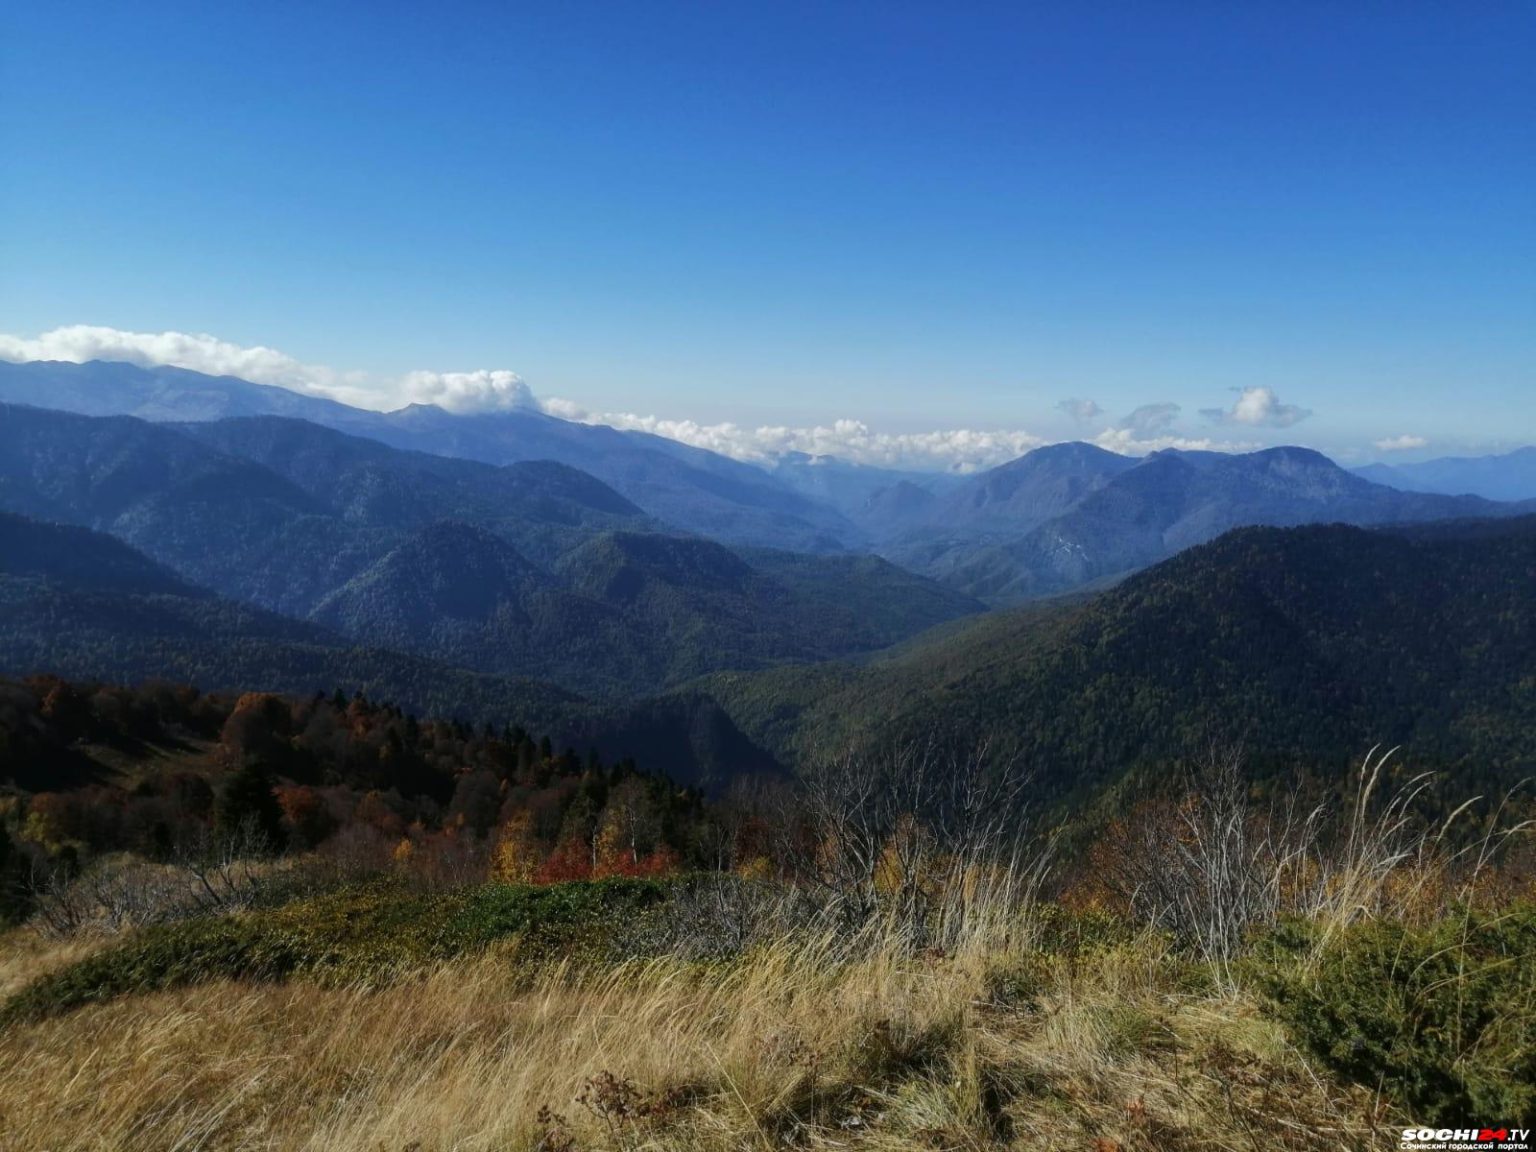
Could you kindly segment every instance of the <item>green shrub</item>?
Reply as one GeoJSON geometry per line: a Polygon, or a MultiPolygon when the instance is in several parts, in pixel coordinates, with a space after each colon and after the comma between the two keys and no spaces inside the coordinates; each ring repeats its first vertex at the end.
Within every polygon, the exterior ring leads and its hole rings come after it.
{"type": "Polygon", "coordinates": [[[1474,1116],[1513,1119],[1536,1115],[1536,909],[1523,905],[1495,916],[1460,911],[1427,928],[1380,920],[1356,925],[1318,950],[1315,927],[1305,923],[1286,924],[1261,943],[1252,967],[1273,1011],[1303,1047],[1339,1075],[1390,1095],[1416,1123],[1452,1123],[1474,1116]]]}
{"type": "Polygon", "coordinates": [[[480,949],[496,941],[519,936],[532,954],[556,951],[568,954],[598,948],[618,927],[668,899],[674,885],[663,881],[613,878],[597,881],[579,881],[546,886],[490,884],[471,891],[447,926],[440,946],[450,955],[480,949]]]}
{"type": "Polygon", "coordinates": [[[300,975],[328,982],[383,982],[422,965],[481,950],[501,938],[520,937],[529,943],[528,955],[577,954],[601,941],[617,923],[667,898],[668,885],[656,881],[607,880],[540,887],[494,885],[443,895],[421,895],[387,882],[366,883],[270,909],[146,928],[119,944],[33,983],[0,1008],[0,1024],[62,1012],[90,1002],[217,979],[278,980],[300,975]]]}
{"type": "Polygon", "coordinates": [[[1042,903],[1036,910],[1040,950],[1065,956],[1083,957],[1132,943],[1143,930],[1128,918],[1102,909],[1074,910],[1052,903],[1042,903]]]}
{"type": "Polygon", "coordinates": [[[215,978],[281,979],[300,966],[301,957],[288,946],[289,942],[269,932],[253,918],[229,917],[188,921],[145,929],[130,942],[103,951],[37,981],[16,995],[0,1011],[0,1023],[46,1015],[131,993],[168,988],[215,978]]]}

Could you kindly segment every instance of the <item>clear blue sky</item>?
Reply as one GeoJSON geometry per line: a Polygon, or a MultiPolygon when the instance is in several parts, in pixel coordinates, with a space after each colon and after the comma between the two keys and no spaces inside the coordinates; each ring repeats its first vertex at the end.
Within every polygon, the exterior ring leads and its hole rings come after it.
{"type": "Polygon", "coordinates": [[[1030,3],[414,3],[14,3],[0,15],[0,332],[28,335],[69,323],[209,333],[349,370],[513,368],[537,390],[593,407],[701,419],[809,421],[851,416],[900,430],[956,425],[1061,430],[1060,399],[1091,398],[1113,418],[1144,404],[1176,402],[1189,434],[1213,431],[1199,409],[1231,406],[1235,388],[1264,387],[1314,414],[1277,437],[1346,448],[1405,433],[1442,446],[1536,440],[1536,5],[1528,2],[1030,3]]]}

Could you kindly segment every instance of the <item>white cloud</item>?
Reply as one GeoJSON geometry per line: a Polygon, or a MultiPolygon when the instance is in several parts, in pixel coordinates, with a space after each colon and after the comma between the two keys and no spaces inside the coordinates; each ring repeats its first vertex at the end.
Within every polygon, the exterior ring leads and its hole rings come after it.
{"type": "Polygon", "coordinates": [[[832,456],[870,466],[917,470],[976,471],[1009,461],[1047,442],[1042,438],[1023,430],[988,430],[954,429],[912,433],[875,432],[860,420],[846,419],[809,427],[767,426],[749,428],[730,423],[707,425],[689,420],[678,420],[627,413],[593,413],[567,400],[551,399],[542,405],[545,412],[570,420],[650,433],[745,461],[765,464],[792,451],[815,456],[832,456]]]}
{"type": "Polygon", "coordinates": [[[516,373],[505,370],[481,370],[473,372],[446,372],[416,371],[408,373],[401,379],[399,393],[411,403],[434,404],[451,412],[502,411],[516,409],[539,409],[540,405],[529,386],[516,373]]]}
{"type": "Polygon", "coordinates": [[[1162,450],[1237,452],[1250,451],[1260,446],[1256,443],[1186,436],[1174,426],[1182,407],[1174,402],[1158,402],[1140,406],[1108,428],[1102,430],[1093,437],[1092,443],[1104,449],[1126,455],[1139,456],[1162,450]]]}
{"type": "Polygon", "coordinates": [[[1137,440],[1153,440],[1166,437],[1181,409],[1177,403],[1163,402],[1140,406],[1118,423],[1113,431],[1131,432],[1137,440]]]}
{"type": "Polygon", "coordinates": [[[1311,411],[1295,405],[1281,403],[1273,389],[1265,386],[1240,388],[1238,398],[1231,409],[1202,409],[1201,414],[1220,424],[1278,428],[1290,427],[1311,415],[1311,411]]]}
{"type": "MultiPolygon", "coordinates": [[[[29,338],[0,335],[0,360],[120,360],[144,366],[170,365],[213,375],[228,375],[374,410],[390,410],[411,403],[434,404],[455,413],[536,409],[572,421],[646,432],[750,462],[768,464],[790,452],[837,457],[860,464],[890,468],[971,472],[1002,464],[1048,442],[1024,429],[951,429],[898,433],[877,431],[855,418],[806,427],[711,424],[630,413],[595,413],[564,399],[539,400],[521,376],[504,368],[463,372],[415,371],[387,378],[306,363],[265,346],[245,347],[204,334],[131,332],[76,324],[29,338]]],[[[1182,436],[1173,426],[1181,410],[1176,403],[1147,404],[1093,438],[1096,444],[1132,456],[1162,449],[1241,451],[1258,446],[1182,436]]],[[[1107,415],[1094,401],[1073,399],[1057,406],[1084,424],[1107,415]]],[[[1245,411],[1246,392],[1236,407],[1245,411]]]]}
{"type": "Polygon", "coordinates": [[[56,360],[80,363],[92,360],[122,361],[146,367],[173,366],[216,376],[225,375],[370,409],[388,410],[412,403],[430,403],[458,413],[538,406],[530,389],[515,373],[504,370],[465,372],[418,371],[379,381],[362,372],[343,372],[321,365],[308,364],[266,346],[244,347],[210,335],[175,332],[139,333],[98,326],[74,325],[51,330],[31,339],[0,334],[0,361],[56,360]]]}
{"type": "Polygon", "coordinates": [[[1410,451],[1427,447],[1429,442],[1426,438],[1414,435],[1405,434],[1395,437],[1374,441],[1374,447],[1382,452],[1410,451]]]}
{"type": "Polygon", "coordinates": [[[1171,433],[1146,436],[1139,435],[1131,428],[1118,427],[1102,431],[1093,438],[1093,443],[1102,448],[1125,455],[1138,456],[1168,449],[1184,451],[1248,452],[1263,447],[1257,442],[1218,440],[1207,437],[1188,437],[1171,433]]]}
{"type": "MultiPolygon", "coordinates": [[[[912,433],[878,433],[859,420],[846,419],[811,427],[764,426],[750,429],[732,423],[708,424],[627,413],[593,413],[570,401],[553,399],[541,403],[542,410],[565,419],[655,434],[744,461],[765,464],[790,452],[836,457],[864,465],[898,469],[973,472],[1003,464],[1050,441],[1023,430],[988,430],[954,429],[912,433]]],[[[1093,444],[1125,455],[1142,455],[1165,449],[1233,452],[1255,450],[1260,443],[1183,436],[1171,427],[1180,410],[1178,404],[1162,403],[1140,407],[1116,425],[1093,436],[1093,444]]]]}
{"type": "Polygon", "coordinates": [[[343,374],[322,366],[308,365],[274,349],[263,346],[243,347],[210,335],[174,332],[138,333],[91,325],[74,325],[57,328],[31,339],[0,334],[0,359],[11,361],[54,360],[81,363],[92,360],[122,361],[146,367],[168,365],[212,375],[227,375],[258,383],[278,386],[307,394],[330,396],[353,391],[362,381],[360,374],[343,374]]]}
{"type": "Polygon", "coordinates": [[[1104,414],[1104,410],[1094,401],[1090,399],[1070,398],[1061,401],[1056,405],[1057,409],[1067,414],[1078,424],[1088,424],[1104,414]]]}

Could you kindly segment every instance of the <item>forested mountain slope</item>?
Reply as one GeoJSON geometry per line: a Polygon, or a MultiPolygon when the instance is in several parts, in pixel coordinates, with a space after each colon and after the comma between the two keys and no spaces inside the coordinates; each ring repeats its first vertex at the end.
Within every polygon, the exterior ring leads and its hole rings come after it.
{"type": "Polygon", "coordinates": [[[827,665],[811,674],[718,674],[707,684],[747,732],[792,758],[849,740],[992,738],[1034,765],[1048,793],[1092,790],[1131,770],[1173,763],[1213,736],[1244,742],[1254,766],[1302,766],[1337,775],[1371,746],[1402,744],[1417,763],[1452,768],[1472,786],[1513,782],[1536,765],[1536,517],[1402,530],[1368,530],[1340,525],[1236,530],[1144,572],[1089,600],[996,613],[865,663],[827,665]]]}
{"type": "Polygon", "coordinates": [[[717,785],[738,775],[777,770],[773,760],[743,737],[713,700],[690,691],[613,705],[598,704],[532,678],[487,675],[398,651],[357,645],[336,631],[222,599],[186,584],[120,542],[95,532],[0,515],[0,677],[48,673],[75,679],[130,683],[153,679],[196,685],[204,690],[363,693],[419,712],[474,723],[519,724],[608,757],[643,756],[681,781],[717,785]]]}

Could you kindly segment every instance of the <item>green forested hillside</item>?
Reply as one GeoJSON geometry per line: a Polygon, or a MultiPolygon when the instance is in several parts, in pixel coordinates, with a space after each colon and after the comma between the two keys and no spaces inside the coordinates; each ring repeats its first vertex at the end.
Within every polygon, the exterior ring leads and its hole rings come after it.
{"type": "Polygon", "coordinates": [[[717,703],[703,694],[684,692],[607,705],[594,703],[549,684],[524,677],[491,676],[389,649],[356,646],[334,632],[208,596],[148,595],[71,588],[45,580],[0,576],[0,677],[49,673],[73,679],[133,683],[151,679],[193,684],[206,690],[287,692],[302,695],[340,690],[394,703],[418,713],[480,724],[522,724],[582,750],[595,749],[606,757],[643,759],[682,782],[718,786],[736,775],[778,770],[774,760],[742,735],[717,703]]]}
{"type": "Polygon", "coordinates": [[[717,785],[736,775],[778,770],[772,759],[744,738],[712,698],[687,692],[609,704],[595,703],[528,675],[493,675],[379,646],[362,646],[330,629],[224,599],[185,584],[120,542],[91,531],[0,515],[0,676],[56,675],[76,679],[127,683],[153,679],[192,684],[206,690],[287,692],[302,695],[340,690],[392,702],[419,713],[479,724],[520,724],[611,758],[646,758],[681,781],[717,785]]]}
{"type": "Polygon", "coordinates": [[[326,597],[310,616],[361,642],[410,650],[490,673],[536,675],[596,696],[640,692],[681,683],[711,670],[830,659],[850,652],[882,648],[930,624],[979,611],[980,604],[875,558],[812,557],[768,552],[740,554],[712,541],[650,533],[601,533],[568,552],[547,572],[530,563],[499,536],[469,524],[439,523],[421,531],[326,597]]]}
{"type": "Polygon", "coordinates": [[[169,570],[115,539],[78,527],[38,523],[27,518],[0,511],[0,577],[50,577],[63,579],[83,588],[97,588],[137,594],[165,593],[196,596],[196,590],[169,570]]]}
{"type": "Polygon", "coordinates": [[[942,739],[992,738],[1033,764],[1046,791],[1061,796],[1176,762],[1212,736],[1245,743],[1253,769],[1296,765],[1334,776],[1374,744],[1403,745],[1413,761],[1451,768],[1469,781],[1512,782],[1536,764],[1536,519],[1497,524],[1391,532],[1336,526],[1239,530],[1164,563],[1093,599],[995,614],[910,644],[863,665],[835,664],[807,673],[717,674],[707,685],[746,731],[792,759],[819,743],[934,735],[942,739]]]}

